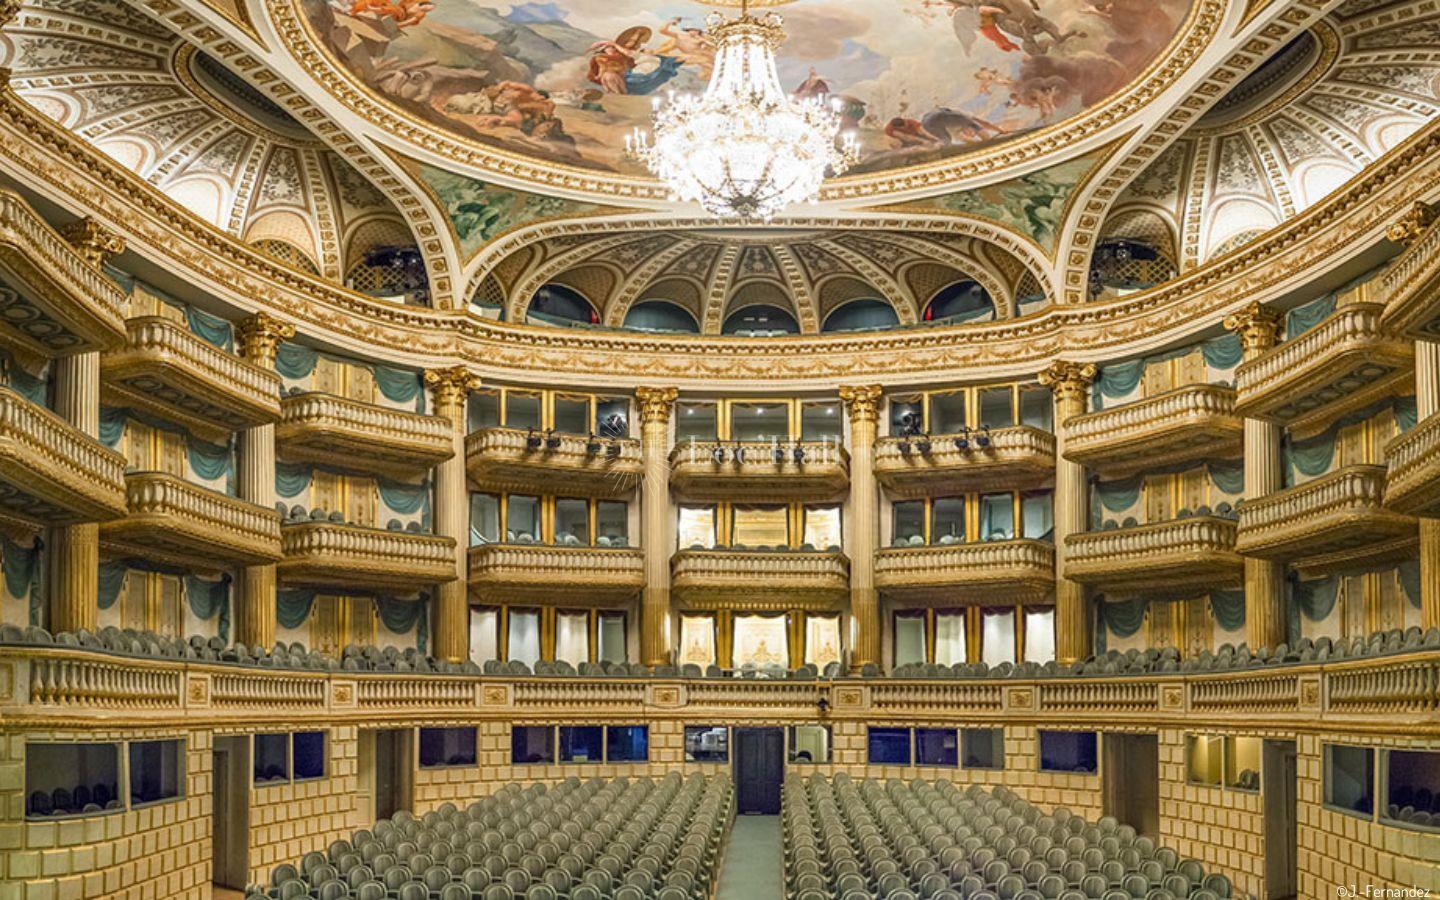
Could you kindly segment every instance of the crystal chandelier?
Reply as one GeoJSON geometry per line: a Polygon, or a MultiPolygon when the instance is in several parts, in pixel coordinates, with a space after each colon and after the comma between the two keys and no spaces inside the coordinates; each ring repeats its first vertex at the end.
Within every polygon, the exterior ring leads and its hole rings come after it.
{"type": "Polygon", "coordinates": [[[672,200],[696,202],[717,217],[769,219],[789,205],[815,200],[827,171],[838,176],[859,158],[853,134],[837,138],[841,122],[836,107],[819,98],[793,99],[781,88],[774,53],[785,37],[780,16],[774,12],[753,17],[744,5],[740,17],[727,20],[717,12],[707,16],[707,29],[716,42],[716,62],[704,96],[685,94],[671,97],[667,103],[656,102],[653,137],[641,128],[626,138],[627,152],[644,163],[670,190],[672,200]]]}

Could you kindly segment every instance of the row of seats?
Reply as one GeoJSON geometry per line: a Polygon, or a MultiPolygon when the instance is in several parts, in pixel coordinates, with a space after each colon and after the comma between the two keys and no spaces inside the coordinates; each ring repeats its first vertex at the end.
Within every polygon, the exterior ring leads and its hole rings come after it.
{"type": "Polygon", "coordinates": [[[50,791],[32,791],[28,797],[26,804],[26,815],[31,817],[58,816],[93,813],[120,808],[122,804],[112,784],[98,783],[92,786],[80,785],[72,789],[57,787],[50,791]]]}
{"type": "MultiPolygon", "coordinates": [[[[1175,513],[1174,520],[1180,520],[1196,517],[1211,517],[1238,521],[1239,512],[1230,502],[1220,502],[1213,509],[1207,505],[1201,505],[1194,509],[1182,508],[1175,513]]],[[[1113,519],[1107,518],[1102,521],[1099,530],[1104,531],[1117,530],[1121,528],[1139,527],[1140,523],[1135,517],[1129,516],[1118,522],[1113,519]]]]}
{"type": "MultiPolygon", "coordinates": [[[[302,505],[288,505],[283,501],[277,501],[275,507],[281,518],[282,525],[289,525],[315,521],[339,524],[348,524],[344,514],[339,511],[327,511],[318,507],[307,509],[302,505]]],[[[386,525],[386,531],[403,531],[411,533],[427,533],[420,521],[414,520],[404,524],[397,518],[391,518],[386,525]]]]}
{"type": "Polygon", "coordinates": [[[272,871],[269,886],[250,886],[246,900],[517,900],[698,900],[710,896],[716,880],[719,850],[734,814],[733,790],[729,777],[670,774],[661,779],[569,779],[556,786],[510,784],[461,811],[449,802],[418,818],[405,811],[330,845],[326,853],[310,852],[297,864],[281,864],[272,871]]]}
{"type": "Polygon", "coordinates": [[[1108,816],[1092,824],[1061,806],[1048,814],[1004,787],[959,789],[951,782],[854,780],[842,772],[831,781],[819,775],[788,778],[783,788],[782,823],[788,900],[1139,900],[1224,900],[1233,896],[1230,880],[1221,873],[1206,873],[1198,861],[1184,859],[1108,816]]]}

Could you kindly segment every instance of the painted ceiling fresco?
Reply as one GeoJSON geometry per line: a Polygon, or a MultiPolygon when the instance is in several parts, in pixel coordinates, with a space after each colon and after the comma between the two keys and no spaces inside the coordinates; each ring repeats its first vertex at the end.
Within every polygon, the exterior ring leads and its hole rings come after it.
{"type": "MultiPolygon", "coordinates": [[[[623,155],[624,136],[635,126],[648,124],[653,101],[672,91],[702,91],[713,65],[715,47],[703,28],[708,7],[689,0],[299,0],[320,43],[361,82],[393,104],[454,134],[548,162],[604,171],[639,172],[623,155]]],[[[789,37],[779,52],[781,82],[798,96],[826,94],[839,99],[846,127],[855,131],[864,150],[859,173],[933,162],[1060,122],[1096,105],[1134,81],[1170,44],[1187,15],[1191,0],[800,0],[781,6],[789,37]]]]}

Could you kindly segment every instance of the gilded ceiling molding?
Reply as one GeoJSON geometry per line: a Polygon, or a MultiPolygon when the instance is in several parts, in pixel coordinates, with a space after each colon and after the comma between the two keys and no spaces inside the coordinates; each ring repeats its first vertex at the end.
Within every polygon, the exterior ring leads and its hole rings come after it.
{"type": "Polygon", "coordinates": [[[919,299],[892,273],[884,271],[856,251],[830,240],[819,240],[816,244],[839,259],[847,263],[885,296],[886,300],[895,308],[902,324],[912,324],[919,319],[919,299]]]}
{"type": "Polygon", "coordinates": [[[616,293],[606,304],[602,316],[605,326],[621,328],[630,308],[638,297],[657,279],[670,263],[695,249],[697,242],[687,238],[679,241],[667,249],[647,260],[627,278],[616,293]]]}
{"type": "Polygon", "coordinates": [[[720,334],[724,315],[731,293],[731,286],[735,277],[736,263],[740,255],[741,247],[735,243],[725,247],[716,263],[716,267],[707,292],[701,317],[701,334],[720,334]]]}
{"type": "Polygon", "coordinates": [[[381,303],[273,264],[215,228],[204,226],[81,141],[37,115],[6,90],[0,93],[0,141],[6,145],[0,169],[77,213],[94,216],[121,231],[132,251],[163,264],[201,289],[243,311],[264,310],[297,324],[307,335],[375,358],[428,367],[469,361],[477,373],[544,383],[624,386],[661,377],[672,383],[772,390],[781,382],[794,389],[881,378],[896,384],[955,379],[957,372],[978,371],[990,378],[1030,375],[1057,355],[1088,362],[1147,352],[1217,327],[1224,316],[1248,302],[1277,297],[1375,244],[1393,222],[1394,211],[1440,195],[1440,121],[1428,124],[1360,176],[1290,222],[1225,257],[1166,284],[1107,302],[1066,308],[1000,322],[907,331],[754,340],[646,335],[497,323],[466,314],[381,303]]]}
{"type": "Polygon", "coordinates": [[[1249,36],[1160,120],[1136,132],[1127,151],[1102,162],[1099,176],[1080,189],[1073,209],[1079,213],[1066,218],[1056,255],[1058,268],[1057,303],[1076,304],[1087,302],[1090,259],[1111,208],[1126,186],[1235,85],[1296,34],[1317,22],[1331,5],[1330,0],[1295,0],[1282,8],[1274,3],[1248,9],[1236,33],[1249,32],[1249,36]],[[1260,12],[1273,13],[1269,18],[1260,22],[1260,12]]]}
{"type": "Polygon", "coordinates": [[[792,303],[796,311],[801,333],[806,334],[818,333],[821,325],[817,300],[805,275],[794,256],[786,246],[782,244],[774,246],[771,250],[791,295],[792,303]]]}
{"type": "MultiPolygon", "coordinates": [[[[953,190],[956,182],[977,179],[1061,159],[1146,111],[1163,92],[1180,80],[1220,37],[1229,4],[1224,0],[1197,0],[1170,45],[1118,95],[1072,118],[1012,140],[937,163],[833,180],[822,192],[821,202],[875,201],[887,195],[940,189],[953,190]]],[[[265,11],[286,52],[321,89],[359,117],[370,122],[377,132],[481,174],[548,186],[567,191],[654,202],[663,201],[666,191],[654,180],[537,161],[443,131],[376,96],[320,49],[319,39],[294,0],[265,0],[265,11]]]]}

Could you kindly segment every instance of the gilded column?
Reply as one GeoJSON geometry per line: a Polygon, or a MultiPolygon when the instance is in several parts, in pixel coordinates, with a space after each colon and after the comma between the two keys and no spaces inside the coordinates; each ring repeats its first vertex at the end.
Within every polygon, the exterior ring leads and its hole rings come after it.
{"type": "Polygon", "coordinates": [[[866,664],[881,664],[882,627],[878,597],[874,581],[874,560],[878,542],[879,497],[874,474],[873,461],[881,389],[878,385],[842,386],[838,393],[848,409],[850,425],[850,516],[852,524],[848,552],[850,563],[850,614],[853,624],[854,644],[851,649],[851,669],[857,671],[866,664]]]}
{"type": "Polygon", "coordinates": [[[1096,375],[1094,364],[1057,360],[1038,374],[1039,383],[1052,389],[1056,440],[1056,468],[1053,501],[1053,531],[1055,551],[1055,654],[1058,662],[1067,663],[1086,658],[1093,653],[1092,618],[1083,584],[1062,577],[1067,554],[1066,537],[1086,531],[1088,510],[1085,467],[1065,458],[1066,436],[1065,425],[1069,418],[1085,413],[1087,406],[1087,395],[1096,375]]]}
{"type": "MultiPolygon", "coordinates": [[[[1246,640],[1252,650],[1275,647],[1287,640],[1287,615],[1283,564],[1263,559],[1245,558],[1246,640]]],[[[1244,496],[1248,499],[1256,499],[1282,489],[1283,484],[1281,457],[1281,431],[1279,426],[1260,420],[1246,418],[1244,422],[1244,496]]],[[[1250,361],[1276,346],[1282,321],[1278,314],[1257,302],[1252,303],[1223,320],[1226,328],[1239,334],[1242,343],[1244,360],[1250,361]]]]}
{"type": "MultiPolygon", "coordinates": [[[[1421,574],[1421,596],[1422,628],[1440,627],[1440,519],[1420,518],[1419,523],[1419,558],[1421,574]]],[[[1417,418],[1420,422],[1440,412],[1440,344],[1421,340],[1415,343],[1417,418]]],[[[1388,230],[1387,237],[1392,241],[1408,248],[1420,239],[1435,220],[1435,214],[1424,204],[1417,203],[1388,230]]]]}
{"type": "Polygon", "coordinates": [[[678,390],[672,387],[658,388],[641,387],[636,389],[636,398],[641,417],[641,447],[643,466],[641,498],[641,535],[645,568],[645,583],[642,595],[641,626],[641,662],[651,666],[668,664],[670,660],[670,593],[669,490],[669,422],[678,390]]]}
{"type": "Polygon", "coordinates": [[[435,657],[459,663],[469,656],[469,608],[467,588],[468,500],[464,450],[467,396],[470,392],[480,387],[480,379],[462,365],[446,369],[426,371],[425,382],[430,387],[435,415],[447,418],[451,424],[453,455],[435,467],[435,533],[455,539],[455,580],[439,585],[434,610],[432,653],[435,657]]]}
{"type": "MultiPolygon", "coordinates": [[[[54,528],[49,535],[50,568],[49,627],[54,632],[96,629],[99,553],[97,522],[54,528]]],[[[99,436],[100,352],[87,352],[57,359],[54,369],[54,412],[79,431],[93,438],[99,436]]],[[[64,228],[61,233],[86,262],[97,268],[124,250],[124,242],[119,236],[90,219],[81,219],[64,228]]]]}
{"type": "MultiPolygon", "coordinates": [[[[234,641],[253,647],[271,647],[276,641],[276,567],[272,564],[243,567],[239,572],[233,596],[234,641]]],[[[239,432],[237,448],[237,491],[239,498],[268,509],[274,508],[277,500],[275,485],[276,471],[275,426],[266,423],[239,432]]],[[[263,312],[238,322],[235,330],[238,348],[244,359],[268,369],[273,369],[279,343],[294,336],[294,327],[263,312]]]]}

